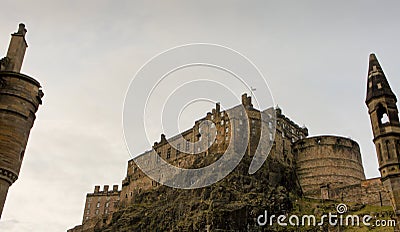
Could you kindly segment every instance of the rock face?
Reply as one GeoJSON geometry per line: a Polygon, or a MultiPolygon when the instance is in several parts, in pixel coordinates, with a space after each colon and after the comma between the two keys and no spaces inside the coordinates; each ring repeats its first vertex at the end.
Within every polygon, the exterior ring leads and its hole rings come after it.
{"type": "Polygon", "coordinates": [[[223,180],[213,185],[201,189],[187,190],[175,189],[165,186],[161,186],[139,193],[135,193],[133,197],[134,201],[131,205],[114,213],[108,224],[98,224],[93,231],[221,231],[243,231],[253,228],[260,228],[256,223],[257,216],[266,211],[278,213],[284,213],[292,210],[292,200],[301,193],[300,187],[296,180],[294,169],[269,158],[267,163],[254,175],[248,175],[248,167],[251,161],[250,157],[245,157],[237,168],[223,180]],[[280,177],[273,182],[280,185],[273,185],[269,180],[269,176],[280,177]]]}

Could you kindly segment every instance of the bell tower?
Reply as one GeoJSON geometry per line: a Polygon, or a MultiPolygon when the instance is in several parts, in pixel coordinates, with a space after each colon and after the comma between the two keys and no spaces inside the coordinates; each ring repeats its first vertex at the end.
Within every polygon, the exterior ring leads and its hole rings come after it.
{"type": "Polygon", "coordinates": [[[29,134],[34,122],[38,108],[42,101],[43,94],[40,84],[33,78],[20,72],[27,45],[25,38],[26,30],[24,24],[20,24],[17,32],[12,34],[10,43],[6,57],[0,59],[0,218],[9,188],[18,178],[28,140],[29,134]]]}
{"type": "Polygon", "coordinates": [[[373,141],[375,145],[379,164],[379,169],[381,176],[381,180],[384,186],[390,195],[394,210],[398,219],[400,215],[400,126],[398,114],[398,110],[396,105],[397,99],[395,95],[392,91],[383,71],[375,55],[376,54],[371,54],[369,60],[369,65],[367,85],[367,94],[365,103],[367,104],[374,138],[373,141]]]}

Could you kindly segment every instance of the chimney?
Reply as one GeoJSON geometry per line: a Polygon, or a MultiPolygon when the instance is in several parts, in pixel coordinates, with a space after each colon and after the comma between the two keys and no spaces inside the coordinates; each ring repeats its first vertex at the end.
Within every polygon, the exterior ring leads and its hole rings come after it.
{"type": "Polygon", "coordinates": [[[245,93],[243,94],[242,95],[242,103],[245,107],[247,104],[247,94],[245,93]]]}
{"type": "Polygon", "coordinates": [[[19,26],[18,31],[12,34],[11,40],[10,43],[6,57],[8,58],[9,62],[7,65],[4,69],[5,71],[20,72],[22,65],[26,49],[28,46],[25,39],[25,35],[27,31],[25,28],[25,25],[21,23],[19,26]]]}
{"type": "Polygon", "coordinates": [[[109,188],[109,185],[104,185],[103,191],[105,192],[103,193],[107,193],[109,188]]]}
{"type": "Polygon", "coordinates": [[[94,193],[99,193],[100,187],[101,186],[95,186],[94,193]]]}
{"type": "Polygon", "coordinates": [[[252,100],[251,96],[247,97],[247,102],[248,106],[252,108],[253,107],[252,100]]]}
{"type": "Polygon", "coordinates": [[[162,143],[167,142],[165,134],[161,134],[161,138],[160,143],[162,143]]]}
{"type": "Polygon", "coordinates": [[[118,185],[113,185],[113,192],[118,192],[118,185]]]}
{"type": "Polygon", "coordinates": [[[219,114],[220,112],[220,103],[218,103],[220,102],[216,103],[216,113],[219,114]]]}

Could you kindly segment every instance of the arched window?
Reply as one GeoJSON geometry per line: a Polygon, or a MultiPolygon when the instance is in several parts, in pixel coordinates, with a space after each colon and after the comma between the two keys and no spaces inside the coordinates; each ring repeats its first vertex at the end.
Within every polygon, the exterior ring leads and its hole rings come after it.
{"type": "Polygon", "coordinates": [[[389,145],[389,140],[387,140],[385,141],[387,153],[387,159],[390,160],[391,159],[389,145]]]}
{"type": "Polygon", "coordinates": [[[381,104],[379,104],[377,108],[377,113],[379,125],[383,125],[387,123],[390,123],[390,121],[387,113],[387,109],[381,104]]]}

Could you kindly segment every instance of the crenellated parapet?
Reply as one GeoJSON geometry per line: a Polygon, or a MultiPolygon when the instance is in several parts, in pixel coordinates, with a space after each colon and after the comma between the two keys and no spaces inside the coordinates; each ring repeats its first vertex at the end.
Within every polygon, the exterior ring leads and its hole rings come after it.
{"type": "Polygon", "coordinates": [[[92,219],[99,218],[105,218],[107,221],[111,217],[112,213],[118,209],[120,200],[120,196],[121,190],[120,192],[117,185],[113,185],[112,189],[109,188],[109,185],[104,185],[102,190],[100,190],[100,186],[95,186],[94,191],[86,195],[86,199],[84,212],[83,219],[83,223],[92,219]]]}

